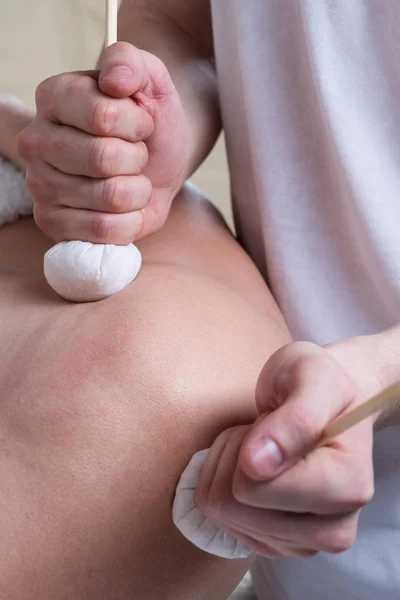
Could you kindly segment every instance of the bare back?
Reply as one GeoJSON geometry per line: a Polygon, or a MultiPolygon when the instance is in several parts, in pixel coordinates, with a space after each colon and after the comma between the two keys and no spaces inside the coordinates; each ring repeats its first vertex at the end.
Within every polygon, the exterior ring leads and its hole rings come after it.
{"type": "Polygon", "coordinates": [[[0,496],[0,596],[14,600],[53,600],[130,599],[135,596],[144,600],[225,599],[247,567],[247,563],[230,563],[203,554],[182,538],[171,522],[172,497],[179,476],[193,452],[208,446],[222,429],[254,419],[254,386],[261,367],[272,351],[289,339],[278,310],[272,310],[268,290],[248,258],[237,245],[215,211],[193,192],[185,192],[177,202],[165,230],[141,244],[145,266],[136,281],[119,295],[95,304],[76,305],[60,300],[46,284],[41,273],[41,258],[49,243],[30,222],[20,222],[0,232],[0,478],[4,483],[0,496]]]}

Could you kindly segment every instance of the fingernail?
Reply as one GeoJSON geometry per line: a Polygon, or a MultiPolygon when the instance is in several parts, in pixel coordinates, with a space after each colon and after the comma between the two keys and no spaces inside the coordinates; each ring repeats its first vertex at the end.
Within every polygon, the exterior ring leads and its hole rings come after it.
{"type": "Polygon", "coordinates": [[[130,78],[133,74],[133,70],[129,67],[124,65],[119,65],[121,66],[116,66],[112,68],[101,76],[102,81],[113,81],[130,78]]]}
{"type": "Polygon", "coordinates": [[[284,456],[276,443],[271,438],[261,438],[253,443],[250,449],[250,454],[253,467],[258,474],[263,477],[272,477],[275,475],[276,471],[284,462],[284,456]]]}

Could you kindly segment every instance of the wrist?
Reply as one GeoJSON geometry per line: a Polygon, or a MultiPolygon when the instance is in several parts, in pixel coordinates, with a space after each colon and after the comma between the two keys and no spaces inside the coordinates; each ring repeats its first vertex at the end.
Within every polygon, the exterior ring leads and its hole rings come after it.
{"type": "MultiPolygon", "coordinates": [[[[395,343],[400,331],[389,330],[378,334],[351,338],[325,346],[325,348],[362,390],[366,400],[379,393],[384,389],[400,380],[400,361],[399,356],[395,351],[395,343]]],[[[389,426],[400,424],[400,415],[399,404],[391,404],[390,408],[384,410],[373,415],[374,426],[376,430],[389,426]]]]}
{"type": "Polygon", "coordinates": [[[370,336],[359,336],[328,344],[324,348],[340,365],[360,388],[363,392],[366,398],[368,398],[380,392],[386,386],[381,376],[379,363],[377,359],[379,341],[374,334],[370,336]]]}

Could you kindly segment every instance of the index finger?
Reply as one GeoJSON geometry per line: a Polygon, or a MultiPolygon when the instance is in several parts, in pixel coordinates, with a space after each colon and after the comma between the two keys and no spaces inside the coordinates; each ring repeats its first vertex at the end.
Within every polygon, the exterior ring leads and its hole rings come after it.
{"type": "Polygon", "coordinates": [[[117,99],[109,97],[99,89],[98,81],[99,73],[94,71],[68,73],[51,78],[39,85],[36,94],[36,102],[38,111],[57,124],[67,125],[96,136],[118,138],[130,142],[144,141],[148,139],[154,130],[154,120],[144,107],[140,106],[130,97],[117,99]]]}

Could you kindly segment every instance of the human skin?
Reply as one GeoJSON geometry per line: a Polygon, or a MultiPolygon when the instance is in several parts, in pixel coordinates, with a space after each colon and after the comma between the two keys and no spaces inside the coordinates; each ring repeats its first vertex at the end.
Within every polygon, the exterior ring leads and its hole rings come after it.
{"type": "Polygon", "coordinates": [[[13,600],[115,599],[170,600],[223,600],[229,595],[249,565],[248,561],[226,561],[204,554],[184,539],[172,523],[171,510],[175,486],[192,453],[209,446],[220,432],[232,425],[251,422],[255,416],[255,386],[260,369],[272,352],[290,339],[285,324],[256,268],[235,241],[216,211],[191,188],[185,188],[176,201],[164,230],[139,244],[145,261],[137,280],[120,294],[98,303],[79,305],[64,302],[47,286],[42,273],[43,252],[52,244],[29,219],[0,230],[0,478],[0,596],[13,600]]]}
{"type": "Polygon", "coordinates": [[[372,499],[374,491],[373,455],[373,431],[400,425],[400,399],[396,398],[382,410],[360,422],[324,445],[319,444],[325,428],[338,416],[350,411],[387,387],[400,380],[400,326],[395,327],[375,334],[346,339],[321,347],[314,344],[301,342],[292,343],[280,349],[268,360],[259,377],[256,394],[258,417],[253,425],[223,432],[214,443],[207,457],[195,494],[197,504],[210,521],[247,543],[254,552],[272,558],[285,556],[298,557],[312,556],[318,552],[342,552],[350,548],[356,539],[361,509],[372,499]]]}
{"type": "Polygon", "coordinates": [[[210,6],[206,0],[191,0],[189,9],[185,0],[124,0],[120,13],[119,42],[106,49],[99,62],[99,71],[66,73],[52,77],[39,85],[36,94],[36,116],[20,137],[18,147],[21,156],[27,163],[27,184],[35,200],[35,220],[39,227],[56,242],[70,239],[102,243],[126,244],[148,236],[161,228],[165,222],[174,196],[183,184],[209,153],[221,129],[215,71],[213,61],[210,6]]]}
{"type": "Polygon", "coordinates": [[[336,553],[345,551],[355,542],[361,509],[371,500],[374,490],[372,451],[373,439],[373,419],[370,417],[323,445],[319,444],[325,428],[337,417],[364,402],[366,398],[362,390],[355,382],[356,366],[352,362],[352,371],[348,374],[329,350],[306,342],[296,342],[279,349],[267,362],[258,381],[256,396],[259,416],[255,424],[225,431],[214,443],[203,468],[195,495],[197,504],[210,521],[244,541],[258,554],[272,558],[283,557],[308,557],[320,552],[336,553]]]}
{"type": "Polygon", "coordinates": [[[9,94],[0,92],[0,155],[6,158],[12,162],[22,170],[25,170],[25,163],[21,157],[17,150],[17,142],[18,136],[22,129],[29,125],[34,117],[34,111],[25,105],[17,98],[9,94]]]}
{"type": "MultiPolygon", "coordinates": [[[[399,424],[399,404],[380,416],[375,423],[370,419],[347,434],[348,444],[340,445],[329,456],[331,466],[330,471],[336,475],[330,486],[322,486],[318,475],[327,455],[322,451],[312,455],[316,468],[303,472],[301,477],[295,467],[311,450],[325,427],[335,417],[400,378],[400,327],[376,335],[350,339],[322,348],[303,347],[295,361],[285,359],[298,352],[299,346],[293,346],[281,351],[282,363],[289,363],[280,368],[271,368],[271,362],[266,368],[270,375],[268,389],[274,386],[275,380],[286,379],[288,383],[282,407],[273,394],[259,392],[259,419],[242,440],[243,448],[234,443],[236,455],[231,454],[229,469],[219,468],[220,479],[216,477],[212,499],[198,495],[200,506],[223,525],[229,512],[220,510],[226,493],[237,502],[230,526],[237,534],[245,526],[242,519],[250,514],[243,507],[273,510],[275,500],[270,498],[280,485],[278,477],[285,475],[286,493],[280,490],[279,503],[291,507],[290,513],[295,513],[310,505],[310,498],[319,512],[331,516],[330,539],[317,528],[317,541],[314,535],[315,527],[306,530],[300,544],[300,555],[313,553],[319,550],[332,551],[344,550],[354,541],[360,508],[369,500],[373,492],[371,451],[373,428],[399,424]],[[263,442],[275,438],[282,457],[278,466],[272,466],[267,454],[258,452],[263,442]],[[356,488],[346,487],[346,494],[337,494],[338,488],[344,489],[343,481],[355,481],[354,472],[363,472],[356,488]],[[260,483],[264,477],[269,489],[261,497],[259,488],[254,489],[253,480],[260,483]],[[325,388],[316,386],[315,373],[326,373],[325,388]],[[344,505],[351,516],[344,524],[341,516],[344,505]],[[357,446],[364,448],[362,453],[352,455],[351,450],[357,446]],[[293,405],[291,429],[286,418],[293,405]],[[300,478],[306,484],[301,495],[298,486],[300,478]],[[319,412],[321,396],[325,399],[323,412],[319,412]],[[296,436],[304,443],[293,446],[296,436]],[[332,357],[336,368],[332,376],[332,357]],[[251,441],[258,445],[257,451],[252,447],[251,441]],[[298,498],[298,504],[292,504],[292,498],[298,498]],[[340,389],[340,393],[332,395],[334,389],[340,389]],[[347,469],[338,468],[347,462],[347,469]],[[276,485],[270,482],[277,477],[276,485]],[[347,387],[341,383],[349,380],[347,387]],[[349,453],[354,459],[348,460],[349,453]]],[[[179,32],[181,16],[185,19],[185,11],[181,2],[168,2],[162,11],[158,2],[151,2],[144,9],[144,2],[124,2],[120,29],[123,39],[134,42],[163,58],[178,92],[186,118],[191,112],[186,108],[197,97],[201,98],[193,113],[208,133],[218,129],[211,126],[217,120],[208,116],[217,114],[212,110],[213,86],[211,45],[204,30],[198,31],[194,27],[174,45],[169,53],[164,53],[173,32],[179,32]],[[191,70],[187,65],[195,65],[193,81],[194,94],[190,90],[187,78],[191,70]],[[188,42],[182,55],[182,39],[188,42]],[[200,61],[204,70],[196,68],[200,61]],[[176,73],[185,73],[181,79],[176,73]],[[188,60],[181,61],[183,54],[188,60]]],[[[205,136],[206,144],[200,147],[197,143],[203,130],[194,128],[195,134],[188,136],[187,164],[196,165],[198,157],[203,156],[213,135],[205,136]]],[[[107,222],[113,217],[103,215],[92,230],[94,241],[102,241],[119,230],[107,222]]],[[[55,188],[63,188],[40,177],[34,183],[51,196],[55,188]]],[[[257,520],[252,525],[262,537],[269,538],[268,525],[263,531],[257,520]]],[[[217,464],[219,454],[213,447],[207,462],[217,464]]],[[[292,550],[284,546],[274,551],[281,555],[292,555],[292,550]]],[[[115,83],[107,82],[107,92],[112,95],[116,93],[115,83]]],[[[42,150],[28,139],[28,151],[42,150]]],[[[206,2],[199,2],[195,4],[201,15],[206,2]]],[[[290,516],[281,520],[283,533],[290,516]]],[[[70,212],[65,222],[75,224],[70,212]]],[[[263,554],[263,548],[254,544],[255,549],[263,554]]],[[[124,214],[119,222],[129,223],[124,214]]],[[[62,233],[52,237],[61,239],[66,229],[62,233]]],[[[82,238],[88,234],[88,228],[84,229],[82,238]]],[[[126,51],[120,45],[117,53],[126,51]]],[[[197,23],[209,22],[198,18],[197,23]]],[[[298,532],[300,528],[292,527],[292,531],[298,532]]],[[[191,171],[188,166],[181,173],[191,171]]],[[[50,221],[49,232],[54,231],[50,221]]],[[[67,236],[74,237],[71,229],[67,236]]],[[[60,207],[65,204],[62,197],[60,207]]]]}

